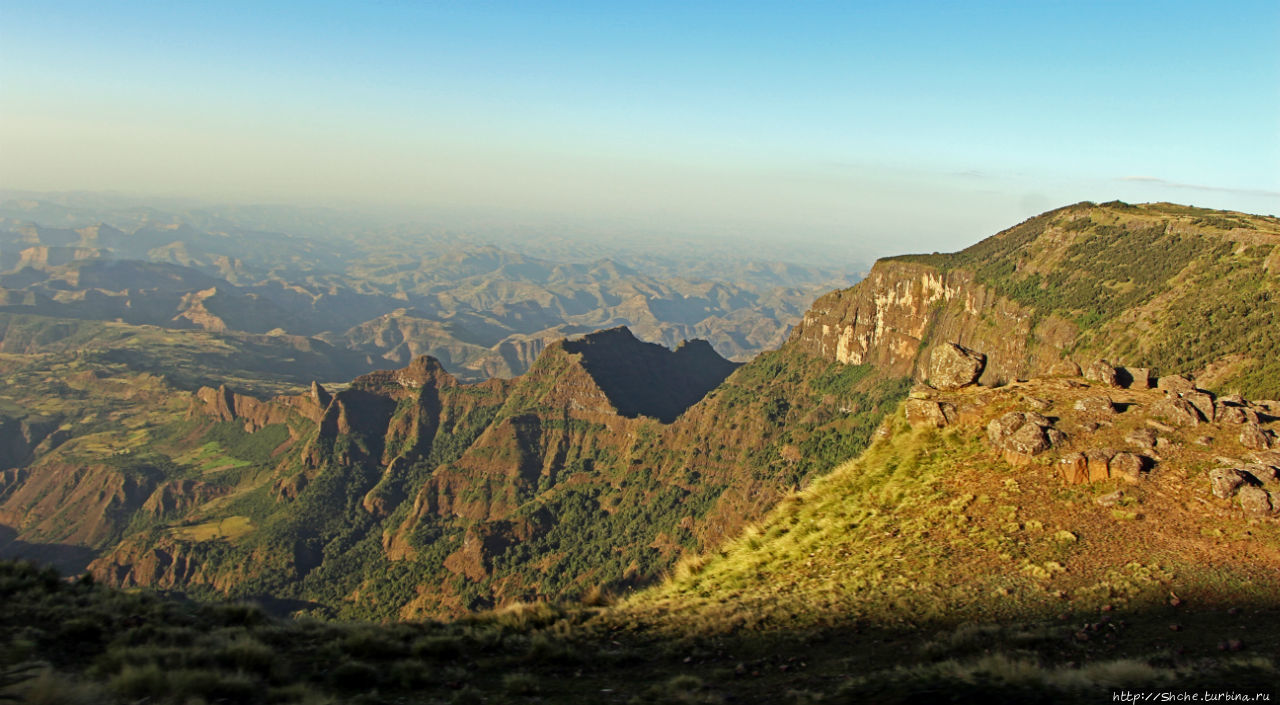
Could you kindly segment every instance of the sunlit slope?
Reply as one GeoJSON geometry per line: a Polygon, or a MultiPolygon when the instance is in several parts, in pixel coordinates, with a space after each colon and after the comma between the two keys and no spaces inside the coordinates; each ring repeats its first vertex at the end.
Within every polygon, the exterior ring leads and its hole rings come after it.
{"type": "MultiPolygon", "coordinates": [[[[716,631],[743,628],[790,628],[855,623],[891,625],[1031,618],[1085,610],[1177,604],[1230,606],[1280,603],[1280,525],[1275,515],[1249,514],[1234,500],[1214,497],[1209,474],[1213,468],[1244,466],[1273,499],[1280,495],[1272,467],[1280,462],[1273,451],[1255,452],[1241,445],[1241,426],[1225,421],[1182,427],[1160,420],[1162,390],[1101,389],[1078,380],[1038,380],[1001,388],[932,393],[959,408],[959,418],[947,427],[911,426],[901,411],[883,426],[877,440],[860,456],[781,503],[767,518],[719,551],[679,565],[666,585],[634,597],[618,611],[618,618],[716,631]],[[1037,409],[1066,434],[1056,447],[1011,464],[987,437],[987,423],[1007,413],[1037,409]],[[1131,483],[1120,476],[1118,460],[1110,478],[1072,485],[1064,478],[1063,460],[1098,451],[1140,453],[1148,466],[1131,483]],[[1121,412],[1079,411],[1077,401],[1108,397],[1121,412]],[[1124,439],[1154,432],[1159,448],[1138,449],[1124,439]]],[[[1263,414],[1262,430],[1276,427],[1276,417],[1263,414]]]]}

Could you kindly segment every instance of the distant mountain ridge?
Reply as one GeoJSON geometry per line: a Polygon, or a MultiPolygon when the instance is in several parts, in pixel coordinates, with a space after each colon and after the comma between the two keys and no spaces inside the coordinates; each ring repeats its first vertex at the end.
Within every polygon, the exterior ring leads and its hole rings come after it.
{"type": "MultiPolygon", "coordinates": [[[[310,238],[220,223],[222,229],[202,230],[173,215],[159,220],[148,217],[119,228],[100,222],[73,228],[46,227],[26,220],[0,217],[0,315],[8,313],[224,333],[283,334],[314,337],[347,352],[342,360],[364,358],[365,363],[344,367],[348,377],[386,365],[404,365],[418,355],[430,354],[467,381],[525,372],[543,346],[562,337],[624,325],[645,339],[670,346],[700,336],[729,357],[740,360],[779,344],[814,294],[848,277],[837,270],[777,263],[743,262],[667,264],[655,275],[607,258],[586,262],[555,262],[456,237],[381,233],[310,238]]],[[[57,208],[0,206],[0,211],[56,217],[57,208]]]]}

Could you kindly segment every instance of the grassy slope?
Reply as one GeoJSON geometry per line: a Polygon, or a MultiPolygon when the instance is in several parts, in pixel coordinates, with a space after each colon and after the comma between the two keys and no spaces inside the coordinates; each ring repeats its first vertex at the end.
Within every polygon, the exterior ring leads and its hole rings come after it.
{"type": "MultiPolygon", "coordinates": [[[[763,522],[717,552],[679,565],[672,581],[631,601],[628,607],[663,620],[691,619],[698,630],[872,623],[884,626],[958,623],[1044,616],[1114,607],[1142,608],[1165,602],[1171,592],[1202,605],[1280,604],[1280,586],[1272,578],[1280,568],[1280,523],[1273,519],[1248,519],[1208,493],[1207,469],[1219,466],[1215,456],[1246,457],[1230,426],[1204,426],[1169,432],[1172,445],[1146,481],[1134,487],[1115,479],[1084,486],[1067,485],[1057,476],[1055,451],[1022,468],[1007,464],[983,439],[986,422],[1006,410],[1019,409],[1022,393],[1055,399],[1047,414],[1077,421],[1072,400],[1099,392],[1063,382],[1037,381],[1001,389],[953,393],[957,403],[980,403],[981,418],[943,429],[909,427],[901,416],[894,417],[881,437],[863,454],[779,505],[763,522]],[[1094,499],[1120,489],[1124,495],[1116,506],[1102,506],[1094,499]],[[1212,439],[1206,447],[1193,442],[1201,437],[1212,439]]],[[[1093,432],[1076,431],[1070,450],[1124,446],[1123,435],[1146,424],[1143,410],[1162,395],[1155,390],[1110,393],[1134,408],[1093,432]]]]}

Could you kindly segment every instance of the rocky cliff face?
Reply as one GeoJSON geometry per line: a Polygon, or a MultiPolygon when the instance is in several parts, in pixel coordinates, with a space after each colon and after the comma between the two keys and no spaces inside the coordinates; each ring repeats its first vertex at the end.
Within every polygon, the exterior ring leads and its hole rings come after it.
{"type": "Polygon", "coordinates": [[[987,364],[980,381],[990,386],[1048,371],[1062,357],[1076,337],[1077,326],[1056,316],[1040,317],[1034,309],[1001,296],[975,280],[972,273],[962,270],[941,271],[933,266],[884,259],[876,263],[867,278],[852,288],[832,292],[818,299],[793,331],[788,344],[807,353],[848,364],[870,364],[889,374],[925,378],[929,351],[935,346],[954,342],[987,355],[987,364]]]}
{"type": "Polygon", "coordinates": [[[8,493],[0,507],[0,524],[18,529],[25,540],[86,546],[98,546],[118,532],[130,515],[140,509],[156,486],[156,478],[138,474],[124,474],[106,465],[55,464],[42,468],[40,473],[27,478],[8,493]]]}

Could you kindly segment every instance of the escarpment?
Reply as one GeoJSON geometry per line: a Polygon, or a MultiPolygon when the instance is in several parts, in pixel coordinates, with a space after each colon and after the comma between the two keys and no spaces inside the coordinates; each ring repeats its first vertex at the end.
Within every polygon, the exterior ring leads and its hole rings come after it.
{"type": "Polygon", "coordinates": [[[943,344],[957,344],[987,356],[980,383],[992,386],[1069,369],[1076,361],[1116,358],[1156,375],[1192,374],[1209,386],[1268,396],[1280,395],[1280,334],[1270,322],[1280,316],[1280,285],[1269,264],[1280,246],[1280,219],[1160,204],[1132,205],[1083,203],[1045,213],[956,253],[894,257],[878,261],[862,283],[820,297],[793,332],[787,345],[810,354],[848,364],[870,364],[887,373],[925,380],[931,352],[943,344]]]}
{"type": "Polygon", "coordinates": [[[1058,360],[1076,336],[1076,325],[1054,316],[1039,318],[1032,309],[1001,296],[975,280],[971,273],[961,270],[943,271],[925,264],[884,260],[877,262],[865,280],[851,288],[832,292],[818,299],[793,331],[788,344],[808,353],[847,364],[870,364],[888,374],[924,379],[929,358],[920,352],[939,344],[954,343],[985,353],[987,360],[980,382],[987,385],[1000,384],[1044,370],[1058,360]]]}

